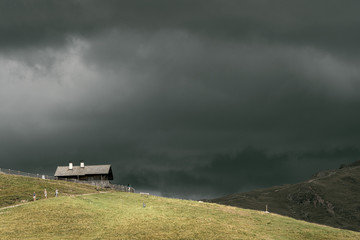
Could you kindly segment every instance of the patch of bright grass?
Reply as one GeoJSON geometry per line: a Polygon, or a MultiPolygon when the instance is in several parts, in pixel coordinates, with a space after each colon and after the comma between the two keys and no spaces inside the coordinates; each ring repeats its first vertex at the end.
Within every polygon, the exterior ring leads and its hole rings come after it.
{"type": "Polygon", "coordinates": [[[23,202],[28,202],[33,200],[33,192],[37,193],[36,194],[37,200],[45,198],[44,193],[44,189],[47,189],[49,199],[55,196],[55,190],[58,189],[59,191],[59,196],[79,194],[90,193],[94,193],[98,192],[96,187],[91,185],[83,184],[79,184],[65,181],[47,180],[36,178],[3,174],[0,174],[0,208],[3,207],[12,205],[23,202]]]}
{"type": "Polygon", "coordinates": [[[312,239],[360,239],[360,233],[328,227],[296,220],[274,214],[267,214],[262,212],[209,203],[165,198],[128,193],[114,192],[90,195],[61,197],[38,201],[25,205],[9,209],[0,210],[0,239],[208,239],[312,239]]]}

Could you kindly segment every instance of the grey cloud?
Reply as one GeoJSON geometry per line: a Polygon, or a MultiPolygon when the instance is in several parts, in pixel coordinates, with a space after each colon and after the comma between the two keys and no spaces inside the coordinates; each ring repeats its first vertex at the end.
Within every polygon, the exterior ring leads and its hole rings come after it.
{"type": "Polygon", "coordinates": [[[208,164],[191,169],[187,171],[178,170],[166,171],[155,171],[140,167],[134,170],[123,178],[133,183],[137,186],[152,190],[161,189],[161,194],[167,196],[189,198],[198,198],[205,197],[212,198],[236,192],[248,191],[259,187],[263,188],[278,185],[289,184],[307,180],[313,175],[319,171],[338,168],[343,163],[348,163],[358,156],[360,152],[359,148],[350,147],[328,150],[324,149],[320,151],[306,152],[292,152],[272,154],[266,151],[251,147],[247,147],[233,154],[221,154],[212,157],[208,164]],[[328,168],[323,167],[328,164],[328,168]]]}
{"type": "Polygon", "coordinates": [[[353,31],[360,20],[356,11],[356,2],[338,4],[334,1],[301,2],[277,1],[226,1],[221,3],[214,1],[153,1],[149,2],[79,1],[1,1],[0,6],[0,84],[0,141],[1,145],[0,160],[2,167],[18,168],[24,171],[45,171],[51,174],[56,166],[83,159],[87,164],[112,163],[116,181],[168,195],[204,196],[216,195],[302,180],[315,171],[357,160],[359,136],[359,83],[357,31],[353,31]]]}
{"type": "MultiPolygon", "coordinates": [[[[346,104],[350,109],[355,109],[358,96],[355,90],[357,76],[356,63],[346,64],[340,59],[333,58],[327,54],[315,50],[293,49],[287,47],[260,45],[218,45],[203,41],[199,44],[190,36],[177,38],[173,36],[173,47],[168,50],[161,34],[160,37],[150,42],[138,40],[135,44],[129,43],[117,48],[118,52],[106,54],[110,61],[101,59],[101,52],[105,51],[101,45],[98,51],[95,44],[94,52],[86,57],[90,59],[100,55],[100,66],[105,69],[108,65],[113,69],[112,63],[125,64],[127,71],[131,69],[135,74],[129,73],[131,89],[135,89],[133,98],[137,99],[129,112],[135,116],[146,115],[146,124],[153,129],[157,129],[157,125],[171,129],[177,129],[190,127],[198,131],[215,129],[230,130],[239,129],[243,133],[242,125],[252,125],[255,129],[288,128],[287,130],[296,131],[295,126],[300,123],[299,128],[303,132],[303,126],[314,119],[318,119],[319,123],[313,122],[313,126],[307,126],[313,130],[318,131],[320,122],[324,120],[328,124],[337,124],[334,117],[329,120],[326,116],[337,115],[336,111],[346,111],[341,107],[346,104]],[[137,54],[137,46],[147,49],[147,54],[145,59],[137,54]],[[122,54],[121,48],[135,49],[132,54],[122,54]],[[290,114],[280,116],[284,119],[279,121],[278,117],[283,111],[290,114]],[[328,62],[332,63],[331,68],[327,69],[328,62]],[[189,46],[189,49],[180,47],[183,45],[189,46]],[[179,41],[180,48],[176,48],[179,41]],[[299,116],[304,119],[300,121],[299,116]]],[[[353,121],[343,118],[339,114],[340,121],[353,121]]],[[[115,42],[116,35],[112,35],[111,42],[115,42]]],[[[111,49],[108,41],[103,44],[111,49]]],[[[143,39],[135,36],[134,39],[143,39]]],[[[351,114],[357,115],[351,110],[351,114]]]]}
{"type": "Polygon", "coordinates": [[[173,29],[188,31],[203,36],[221,41],[227,40],[236,42],[240,40],[252,41],[268,41],[282,44],[301,45],[335,50],[351,54],[358,46],[359,35],[357,29],[359,22],[356,9],[359,5],[357,1],[347,1],[340,4],[336,1],[268,1],[264,0],[252,1],[170,1],[138,1],[134,2],[124,1],[42,1],[9,1],[1,1],[0,10],[0,28],[2,33],[1,46],[18,47],[24,46],[63,45],[68,37],[73,35],[86,37],[103,33],[110,29],[118,29],[139,32],[150,32],[173,29]]]}

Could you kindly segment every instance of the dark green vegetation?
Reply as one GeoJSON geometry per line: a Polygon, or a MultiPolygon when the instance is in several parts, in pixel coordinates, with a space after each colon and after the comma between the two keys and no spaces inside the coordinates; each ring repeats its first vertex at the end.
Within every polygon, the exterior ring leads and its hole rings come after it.
{"type": "Polygon", "coordinates": [[[55,197],[55,190],[58,189],[59,191],[59,196],[79,194],[90,193],[94,193],[98,192],[96,187],[90,185],[82,184],[78,184],[70,182],[51,180],[44,180],[39,178],[35,178],[3,174],[0,173],[0,207],[3,207],[20,203],[31,201],[33,200],[33,192],[37,193],[36,194],[37,200],[44,199],[44,189],[46,189],[48,193],[48,198],[55,197]]]}
{"type": "Polygon", "coordinates": [[[307,221],[328,225],[334,227],[360,231],[360,161],[347,166],[341,166],[340,169],[321,172],[317,174],[311,179],[305,182],[291,185],[277,186],[270,188],[257,190],[245,193],[235,194],[212,200],[211,202],[251,209],[260,210],[265,210],[265,205],[268,204],[270,213],[271,212],[307,221]]]}
{"type": "Polygon", "coordinates": [[[328,227],[296,220],[291,218],[252,210],[243,209],[211,203],[173,199],[122,192],[110,192],[86,195],[73,195],[73,193],[96,192],[94,188],[86,188],[82,185],[36,179],[6,175],[1,175],[1,187],[0,196],[8,200],[8,189],[16,189],[11,199],[30,198],[29,190],[36,189],[41,190],[45,187],[52,189],[58,187],[61,191],[71,193],[69,196],[62,196],[57,198],[43,199],[16,207],[0,209],[0,239],[207,239],[287,239],[360,239],[360,233],[328,227]]]}

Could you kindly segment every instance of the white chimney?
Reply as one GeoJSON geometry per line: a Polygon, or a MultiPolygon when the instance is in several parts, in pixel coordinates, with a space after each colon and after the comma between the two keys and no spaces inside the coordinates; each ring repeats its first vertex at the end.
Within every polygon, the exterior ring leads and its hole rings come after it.
{"type": "Polygon", "coordinates": [[[81,161],[80,163],[80,167],[83,168],[85,167],[84,162],[85,161],[81,161]]]}
{"type": "Polygon", "coordinates": [[[71,162],[69,162],[69,170],[72,170],[73,168],[73,163],[71,162]]]}

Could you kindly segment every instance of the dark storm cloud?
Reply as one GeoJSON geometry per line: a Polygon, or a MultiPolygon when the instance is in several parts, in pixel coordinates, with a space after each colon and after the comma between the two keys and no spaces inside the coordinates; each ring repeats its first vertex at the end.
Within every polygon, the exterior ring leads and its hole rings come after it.
{"type": "Polygon", "coordinates": [[[346,162],[360,154],[360,149],[352,147],[314,152],[295,152],[276,154],[271,154],[263,150],[247,147],[236,153],[232,154],[221,154],[213,157],[208,164],[190,170],[154,171],[142,169],[135,169],[124,178],[139,186],[143,186],[146,189],[151,189],[155,191],[160,188],[163,195],[173,197],[184,197],[196,199],[203,197],[210,197],[221,196],[237,192],[247,191],[257,188],[262,188],[269,187],[286,183],[296,183],[304,180],[305,175],[308,180],[319,171],[339,168],[338,161],[346,162]],[[325,164],[329,168],[324,168],[325,164]]]}
{"type": "Polygon", "coordinates": [[[341,4],[337,1],[144,1],[140,2],[104,1],[1,1],[0,6],[0,142],[1,146],[0,159],[2,166],[27,171],[46,171],[51,174],[56,166],[85,159],[86,164],[111,163],[118,183],[132,183],[135,188],[154,191],[169,195],[194,197],[211,196],[303,180],[317,171],[357,160],[359,153],[359,82],[358,27],[360,20],[356,11],[358,3],[350,1],[341,4]]]}
{"type": "MultiPolygon", "coordinates": [[[[269,145],[276,142],[272,138],[270,142],[268,138],[276,132],[287,135],[277,138],[283,140],[282,144],[297,140],[302,141],[306,139],[311,144],[331,135],[333,131],[339,131],[338,123],[352,121],[356,119],[357,94],[354,90],[358,84],[356,78],[359,74],[355,63],[347,64],[329,54],[313,50],[291,48],[279,46],[251,44],[215,44],[211,41],[200,40],[186,34],[177,34],[166,32],[150,38],[143,36],[128,36],[130,40],[122,37],[125,33],[112,35],[111,41],[101,39],[99,45],[95,43],[87,58],[91,61],[99,61],[102,68],[115,68],[114,64],[138,74],[130,85],[135,88],[134,93],[138,102],[129,102],[132,108],[127,110],[133,125],[138,123],[143,130],[164,130],[188,136],[170,139],[178,143],[183,139],[184,144],[198,147],[205,141],[208,145],[212,136],[216,138],[215,143],[219,148],[218,138],[230,132],[234,135],[239,134],[241,144],[251,143],[256,145],[261,144],[269,145]],[[132,42],[117,47],[115,51],[106,51],[116,44],[113,38],[123,42],[132,42]],[[136,120],[146,118],[146,121],[136,120]],[[186,132],[189,128],[193,132],[186,132]],[[196,145],[191,141],[197,141],[196,145]]],[[[356,128],[343,132],[347,127],[343,123],[340,131],[347,135],[355,132],[356,128]]],[[[165,141],[169,145],[169,138],[165,141]]],[[[229,140],[234,144],[233,138],[229,140]]]]}
{"type": "Polygon", "coordinates": [[[354,48],[358,49],[359,34],[357,28],[360,22],[357,12],[359,5],[358,1],[347,1],[341,4],[337,1],[269,1],[265,0],[245,1],[165,1],[48,1],[44,0],[32,1],[13,1],[9,0],[0,2],[0,28],[2,33],[1,46],[21,46],[61,44],[69,35],[78,35],[87,36],[115,28],[126,29],[131,31],[150,32],[161,30],[174,29],[183,30],[215,39],[224,40],[272,41],[278,43],[285,43],[300,44],[318,47],[326,47],[353,52],[354,48]]]}

